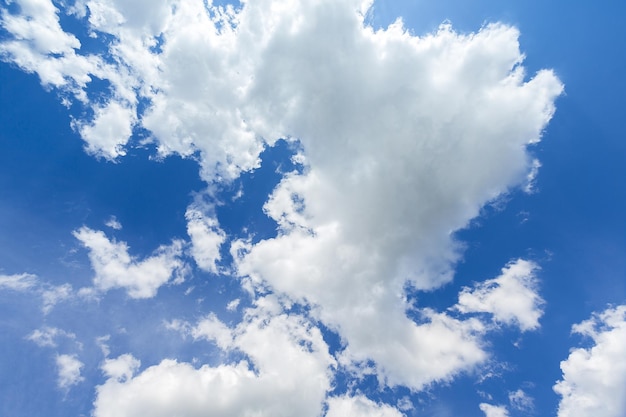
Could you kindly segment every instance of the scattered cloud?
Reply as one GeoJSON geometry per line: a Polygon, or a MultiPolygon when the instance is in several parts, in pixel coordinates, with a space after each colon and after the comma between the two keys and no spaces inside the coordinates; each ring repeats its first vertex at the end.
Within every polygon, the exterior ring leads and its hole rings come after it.
{"type": "Polygon", "coordinates": [[[21,274],[7,275],[0,275],[0,290],[9,290],[21,292],[27,291],[32,289],[39,284],[36,276],[31,274],[25,273],[21,274]]]}
{"type": "Polygon", "coordinates": [[[221,259],[220,248],[226,239],[226,235],[219,227],[219,223],[215,216],[210,216],[205,213],[207,211],[195,206],[187,209],[185,216],[187,220],[187,232],[191,239],[191,253],[197,265],[202,269],[209,272],[218,273],[218,268],[216,263],[221,259]]]}
{"type": "MultiPolygon", "coordinates": [[[[117,382],[122,383],[131,379],[141,365],[140,361],[129,354],[125,354],[113,359],[106,358],[101,368],[106,377],[117,382]]],[[[108,354],[108,349],[104,351],[108,354]]]]}
{"type": "Polygon", "coordinates": [[[117,220],[116,216],[112,216],[105,222],[105,226],[106,226],[115,230],[121,230],[122,228],[122,224],[117,220]]]}
{"type": "Polygon", "coordinates": [[[73,340],[77,337],[74,333],[68,332],[58,328],[45,326],[40,329],[37,329],[27,336],[27,339],[32,341],[41,347],[56,347],[57,345],[56,339],[59,337],[65,337],[73,340]]]}
{"type": "Polygon", "coordinates": [[[238,298],[233,300],[228,303],[226,309],[229,311],[236,311],[240,303],[240,299],[238,298]]]}
{"type": "Polygon", "coordinates": [[[534,399],[521,389],[517,390],[509,393],[509,401],[512,408],[516,410],[528,412],[534,410],[534,399]]]}
{"type": "Polygon", "coordinates": [[[386,404],[378,404],[367,398],[361,395],[355,396],[347,396],[334,397],[328,398],[328,410],[325,416],[330,417],[402,417],[403,415],[398,409],[386,404]]]}
{"type": "Polygon", "coordinates": [[[71,299],[75,294],[73,290],[71,285],[66,283],[58,286],[50,286],[46,288],[42,289],[41,295],[43,301],[42,310],[44,314],[48,314],[59,302],[71,299]]]}
{"type": "Polygon", "coordinates": [[[626,398],[624,394],[626,390],[626,305],[622,305],[594,314],[590,319],[573,326],[572,332],[588,337],[593,341],[593,346],[586,348],[576,348],[571,351],[569,357],[560,363],[563,374],[563,379],[557,382],[553,390],[562,397],[559,404],[558,417],[580,417],[593,415],[599,417],[620,417],[626,413],[626,398]]]}
{"type": "Polygon", "coordinates": [[[42,310],[44,314],[48,314],[53,309],[55,305],[62,301],[68,300],[74,296],[72,288],[70,284],[64,284],[56,286],[40,280],[36,275],[25,273],[20,274],[6,275],[0,275],[0,290],[8,290],[20,292],[25,292],[41,296],[42,302],[42,310]]]}
{"type": "Polygon", "coordinates": [[[161,286],[169,282],[174,278],[174,283],[184,272],[184,263],[181,259],[183,242],[176,240],[171,245],[159,247],[152,256],[142,260],[134,259],[128,252],[128,245],[124,242],[109,240],[103,232],[83,227],[74,232],[74,236],[89,250],[89,257],[96,276],[93,280],[96,290],[105,291],[116,288],[123,288],[131,298],[149,298],[154,297],[161,286]]]}
{"type": "Polygon", "coordinates": [[[58,378],[57,382],[60,389],[68,389],[72,386],[81,382],[85,379],[81,375],[81,369],[83,368],[84,364],[73,355],[62,354],[56,356],[56,363],[58,371],[58,378]]]}
{"type": "Polygon", "coordinates": [[[477,284],[472,288],[465,287],[459,295],[458,304],[453,308],[463,313],[478,312],[484,312],[492,314],[496,322],[519,326],[522,331],[533,330],[540,326],[539,319],[543,313],[542,307],[544,302],[537,292],[537,280],[535,274],[539,267],[533,262],[519,259],[503,267],[501,276],[477,284]]]}
{"type": "Polygon", "coordinates": [[[507,409],[503,406],[496,406],[485,403],[481,403],[479,406],[484,413],[486,417],[508,417],[509,415],[507,409]]]}

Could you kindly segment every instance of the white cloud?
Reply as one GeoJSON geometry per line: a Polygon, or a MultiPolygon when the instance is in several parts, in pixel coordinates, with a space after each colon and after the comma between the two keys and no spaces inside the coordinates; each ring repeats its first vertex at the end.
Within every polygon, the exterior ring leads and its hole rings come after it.
{"type": "MultiPolygon", "coordinates": [[[[281,225],[280,236],[251,245],[239,241],[233,248],[240,275],[249,277],[251,284],[270,287],[296,301],[312,304],[315,316],[339,332],[348,345],[347,353],[356,361],[374,359],[379,373],[389,384],[406,384],[418,390],[434,381],[447,380],[485,360],[478,336],[483,330],[477,321],[458,321],[441,314],[426,314],[426,323],[416,324],[405,316],[404,291],[406,282],[418,289],[434,289],[451,279],[454,262],[460,258],[458,246],[450,235],[479,214],[479,208],[511,187],[523,185],[533,164],[525,146],[538,140],[554,109],[553,101],[563,88],[551,71],[543,71],[525,82],[517,30],[503,25],[491,25],[474,34],[460,35],[445,25],[436,33],[417,39],[398,25],[376,32],[364,27],[350,4],[318,2],[315,6],[306,2],[300,7],[265,11],[261,2],[247,11],[267,19],[267,48],[263,51],[267,64],[258,68],[249,91],[251,116],[245,119],[266,137],[275,137],[278,131],[300,139],[309,165],[303,174],[286,175],[265,205],[265,211],[281,225]],[[259,105],[259,101],[271,96],[271,104],[259,105]]],[[[240,29],[247,21],[248,15],[241,15],[240,29]]]]}
{"type": "Polygon", "coordinates": [[[63,31],[59,23],[58,10],[50,0],[16,0],[15,2],[20,8],[21,13],[17,15],[10,14],[7,10],[2,10],[0,23],[14,38],[0,43],[0,56],[4,60],[10,60],[28,72],[34,72],[38,74],[43,84],[58,87],[67,87],[77,89],[77,95],[85,99],[84,93],[78,92],[83,87],[91,80],[88,74],[97,67],[97,63],[87,58],[76,55],[75,50],[80,48],[80,43],[76,37],[63,31]]]}
{"type": "Polygon", "coordinates": [[[213,340],[222,349],[227,349],[232,346],[233,338],[232,331],[213,314],[211,314],[199,322],[192,330],[191,334],[196,339],[204,338],[208,340],[213,340]]]}
{"type": "Polygon", "coordinates": [[[186,212],[187,226],[187,232],[191,239],[191,253],[197,265],[203,270],[214,273],[218,273],[218,269],[216,263],[221,259],[220,248],[226,237],[225,233],[219,228],[219,224],[217,220],[214,216],[209,216],[202,210],[198,207],[189,207],[186,212]]]}
{"type": "Polygon", "coordinates": [[[485,403],[481,403],[479,406],[484,413],[486,417],[508,417],[509,415],[507,409],[503,406],[496,406],[485,403]]]}
{"type": "Polygon", "coordinates": [[[0,290],[11,290],[21,292],[27,291],[32,289],[38,285],[38,281],[36,276],[31,274],[25,273],[20,274],[6,275],[0,275],[0,290]]]}
{"type": "Polygon", "coordinates": [[[190,364],[167,359],[132,377],[139,364],[129,355],[122,360],[106,361],[103,369],[109,378],[104,384],[98,387],[94,413],[94,417],[125,416],[160,416],[183,415],[191,417],[209,415],[232,416],[319,416],[327,392],[331,387],[329,367],[333,361],[318,329],[303,317],[280,313],[282,307],[272,297],[258,300],[256,308],[246,310],[246,320],[230,331],[214,317],[209,319],[211,325],[207,326],[206,319],[193,327],[194,337],[215,339],[217,328],[220,332],[228,332],[233,336],[224,339],[223,347],[237,350],[246,354],[252,363],[245,361],[212,367],[207,365],[196,368],[190,364]],[[114,372],[111,363],[116,363],[114,372]],[[121,361],[123,366],[116,366],[121,361]]]}
{"type": "Polygon", "coordinates": [[[386,404],[378,404],[361,395],[355,396],[347,396],[334,397],[328,398],[328,409],[326,417],[402,417],[403,415],[400,411],[386,404]]]}
{"type": "Polygon", "coordinates": [[[122,228],[122,224],[117,220],[116,216],[111,216],[105,223],[106,226],[111,228],[115,230],[121,230],[122,228]]]}
{"type": "Polygon", "coordinates": [[[86,123],[78,121],[74,122],[74,127],[80,132],[81,136],[87,143],[86,149],[89,153],[107,158],[112,160],[125,154],[124,146],[130,138],[132,131],[132,126],[135,122],[135,109],[118,102],[112,101],[103,106],[94,106],[94,119],[86,123]]]}
{"type": "Polygon", "coordinates": [[[84,380],[84,379],[81,375],[81,370],[84,365],[81,361],[77,359],[75,355],[69,355],[64,354],[56,356],[56,363],[58,371],[58,379],[57,381],[59,388],[67,389],[74,385],[75,385],[84,380]]]}
{"type": "MultiPolygon", "coordinates": [[[[89,0],[67,11],[89,10],[89,22],[94,36],[113,35],[105,60],[99,56],[78,54],[80,41],[60,28],[57,10],[50,0],[38,0],[35,7],[23,7],[20,15],[3,14],[2,24],[13,37],[0,45],[3,57],[42,77],[42,82],[70,90],[77,98],[86,101],[85,91],[93,76],[111,82],[111,100],[104,106],[90,102],[94,115],[76,123],[89,151],[110,159],[123,154],[131,127],[136,123],[149,130],[163,155],[175,152],[187,156],[200,151],[203,177],[209,182],[221,178],[233,178],[257,166],[264,141],[271,143],[280,137],[297,137],[305,140],[307,156],[314,164],[326,160],[333,165],[348,155],[356,155],[347,168],[365,164],[366,171],[354,171],[357,177],[389,167],[367,163],[372,138],[391,138],[396,144],[410,145],[413,135],[430,137],[423,148],[451,136],[460,140],[447,142],[453,155],[468,157],[452,159],[458,172],[470,168],[476,178],[499,178],[492,169],[498,168],[504,182],[518,181],[528,170],[529,159],[518,149],[536,139],[553,111],[552,101],[562,88],[550,72],[541,72],[531,81],[524,84],[517,41],[517,31],[503,25],[491,25],[477,34],[458,35],[445,26],[438,34],[418,38],[409,34],[398,24],[377,32],[363,25],[363,10],[371,3],[353,0],[337,2],[300,2],[287,8],[273,0],[246,3],[239,10],[193,1],[160,0],[143,9],[140,2],[89,0]],[[138,117],[135,110],[140,99],[150,100],[146,113],[138,117]],[[494,166],[473,163],[479,155],[490,156],[494,166]]],[[[487,193],[487,199],[502,191],[500,183],[479,190],[474,187],[458,188],[466,195],[487,193]]],[[[442,174],[441,156],[424,165],[412,166],[438,176],[442,174]]],[[[412,152],[406,152],[407,159],[390,172],[398,175],[407,169],[412,152]]],[[[21,5],[35,4],[32,0],[15,0],[21,5]]],[[[398,146],[390,146],[388,152],[398,152],[398,146]]]]}
{"type": "Polygon", "coordinates": [[[74,236],[89,250],[89,256],[95,275],[93,282],[96,288],[101,291],[106,291],[116,288],[124,288],[131,298],[149,298],[155,296],[160,286],[170,282],[173,277],[175,283],[179,275],[184,272],[184,263],[180,260],[183,245],[182,241],[174,241],[171,245],[159,247],[152,256],[142,260],[135,259],[129,255],[127,243],[123,242],[110,241],[103,232],[90,229],[85,226],[74,232],[74,236]]]}
{"type": "Polygon", "coordinates": [[[509,393],[509,400],[511,407],[517,410],[524,411],[528,412],[534,410],[534,399],[521,389],[517,390],[509,393]]]}
{"type": "Polygon", "coordinates": [[[554,387],[555,392],[562,396],[558,411],[558,417],[581,417],[585,416],[604,417],[620,417],[626,413],[626,360],[626,305],[621,305],[614,308],[610,308],[579,324],[573,326],[572,331],[590,338],[595,343],[590,348],[574,348],[567,359],[561,362],[563,377],[554,387]]]}
{"type": "Polygon", "coordinates": [[[506,324],[519,326],[522,331],[533,330],[539,327],[539,319],[543,313],[542,307],[544,302],[537,292],[537,280],[535,274],[538,267],[534,262],[519,259],[503,267],[501,276],[477,284],[472,288],[465,287],[459,295],[459,300],[455,308],[463,313],[478,312],[484,312],[493,314],[494,320],[506,324]]]}
{"type": "Polygon", "coordinates": [[[81,134],[86,143],[88,152],[111,160],[126,153],[123,148],[127,142],[136,119],[136,109],[137,97],[134,92],[141,83],[132,73],[126,65],[91,54],[80,54],[81,43],[75,36],[66,32],[61,28],[58,15],[59,11],[50,0],[14,0],[19,7],[19,13],[14,14],[2,9],[0,16],[0,25],[12,36],[0,44],[0,59],[14,63],[27,72],[36,73],[44,86],[59,88],[64,94],[63,100],[67,105],[74,99],[88,106],[93,114],[84,120],[78,119],[73,121],[73,125],[81,134]],[[105,105],[88,100],[87,89],[94,77],[109,82],[111,86],[110,96],[105,105]]]}
{"type": "Polygon", "coordinates": [[[227,304],[226,309],[229,311],[236,311],[240,303],[240,299],[238,298],[231,301],[227,304]]]}
{"type": "MultiPolygon", "coordinates": [[[[140,361],[129,354],[124,354],[114,359],[106,359],[101,368],[105,375],[110,379],[119,382],[124,382],[131,379],[140,366],[140,361]]],[[[108,348],[105,352],[108,352],[108,348]]]]}
{"type": "Polygon", "coordinates": [[[42,289],[41,294],[43,303],[42,307],[42,311],[47,314],[53,309],[55,305],[62,301],[70,299],[74,296],[74,293],[71,285],[66,283],[58,286],[49,286],[48,288],[42,289]]]}
{"type": "Polygon", "coordinates": [[[72,287],[68,284],[64,284],[57,286],[41,281],[35,275],[26,273],[21,274],[5,275],[0,275],[0,290],[9,290],[21,292],[29,292],[32,294],[40,295],[42,299],[42,310],[44,314],[48,314],[58,302],[66,300],[73,296],[72,287]]]}
{"type": "Polygon", "coordinates": [[[45,326],[40,329],[37,329],[27,336],[27,339],[32,341],[41,347],[56,347],[57,345],[56,339],[61,336],[66,337],[70,339],[75,339],[76,335],[73,333],[65,331],[61,329],[52,327],[45,326]]]}

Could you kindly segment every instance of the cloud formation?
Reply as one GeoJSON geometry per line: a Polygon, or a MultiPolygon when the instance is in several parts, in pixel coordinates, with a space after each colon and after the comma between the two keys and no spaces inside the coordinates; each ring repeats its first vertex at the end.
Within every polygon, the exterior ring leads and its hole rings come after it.
{"type": "Polygon", "coordinates": [[[199,268],[212,273],[218,273],[217,262],[221,259],[220,250],[221,246],[226,239],[226,235],[219,227],[219,223],[215,217],[207,214],[200,207],[192,206],[187,209],[185,216],[187,220],[187,232],[191,239],[191,254],[199,268]]]}
{"type": "Polygon", "coordinates": [[[71,386],[75,385],[84,380],[84,377],[81,376],[81,369],[83,368],[84,364],[73,355],[62,354],[56,356],[56,363],[58,371],[58,387],[62,389],[69,389],[71,386]]]}
{"type": "Polygon", "coordinates": [[[328,410],[325,416],[330,417],[402,417],[403,415],[400,411],[386,404],[378,404],[361,395],[351,396],[345,396],[328,398],[328,410]]]}
{"type": "Polygon", "coordinates": [[[181,260],[183,241],[174,241],[171,245],[159,247],[152,256],[142,260],[134,259],[128,252],[128,245],[124,242],[110,241],[103,232],[83,227],[74,232],[74,236],[89,250],[89,258],[95,274],[93,281],[95,288],[99,291],[106,291],[116,288],[125,289],[131,298],[150,298],[155,296],[160,286],[170,282],[176,282],[183,277],[185,263],[181,260]]]}
{"type": "Polygon", "coordinates": [[[211,414],[226,416],[319,416],[325,396],[332,386],[329,368],[334,362],[318,328],[302,315],[282,313],[283,308],[273,296],[257,300],[256,306],[246,311],[244,321],[231,331],[212,315],[195,325],[178,322],[169,327],[191,333],[195,339],[216,341],[218,346],[228,352],[237,351],[244,353],[248,358],[217,366],[204,365],[198,368],[175,360],[165,360],[134,375],[139,365],[137,360],[128,355],[104,362],[103,369],[108,378],[104,384],[98,387],[94,413],[95,417],[122,416],[169,416],[173,415],[200,416],[211,414]]]}
{"type": "Polygon", "coordinates": [[[508,410],[503,406],[497,406],[485,403],[481,403],[479,406],[481,410],[485,415],[485,417],[508,417],[509,415],[508,410]]]}
{"type": "Polygon", "coordinates": [[[534,272],[539,268],[534,262],[519,259],[503,268],[501,276],[477,284],[472,288],[465,287],[459,295],[459,301],[455,308],[462,313],[477,312],[492,313],[495,321],[511,325],[515,324],[523,331],[532,330],[539,327],[539,319],[543,313],[542,308],[544,302],[537,292],[537,280],[534,272]]]}
{"type": "Polygon", "coordinates": [[[27,339],[32,341],[41,347],[56,347],[57,343],[56,339],[60,337],[64,337],[74,340],[76,337],[76,335],[72,333],[68,333],[62,329],[52,327],[45,326],[40,329],[37,329],[27,336],[27,339]]]}
{"type": "Polygon", "coordinates": [[[26,273],[21,274],[5,275],[0,275],[0,289],[7,290],[22,292],[27,291],[37,286],[38,282],[37,277],[34,275],[26,273]]]}
{"type": "MultiPolygon", "coordinates": [[[[355,374],[374,372],[382,384],[408,386],[413,392],[473,370],[488,358],[483,339],[489,327],[476,315],[459,316],[408,303],[405,293],[436,289],[451,281],[462,250],[452,233],[467,226],[485,204],[533,179],[539,166],[527,147],[539,141],[563,86],[552,71],[542,70],[530,77],[525,73],[517,28],[490,23],[474,33],[459,34],[447,23],[433,33],[418,37],[405,29],[401,21],[377,30],[364,23],[371,1],[327,0],[286,3],[275,0],[245,1],[239,9],[200,1],[81,0],[63,11],[89,27],[90,36],[101,41],[101,51],[84,51],[77,37],[62,30],[58,10],[50,0],[16,0],[19,12],[2,11],[2,26],[10,36],[0,43],[0,57],[38,75],[43,85],[58,88],[67,104],[81,104],[86,110],[71,123],[92,155],[118,161],[127,151],[133,131],[144,128],[148,136],[140,145],[153,144],[159,157],[176,154],[199,161],[201,178],[211,187],[227,183],[260,166],[259,153],[282,137],[301,146],[301,170],[285,174],[263,208],[278,225],[277,236],[253,243],[249,238],[233,241],[234,277],[240,280],[254,307],[247,310],[241,323],[229,327],[213,314],[195,324],[174,321],[169,324],[198,340],[207,339],[225,352],[241,351],[248,359],[197,367],[168,358],[139,372],[140,364],[130,353],[104,362],[105,383],[98,387],[94,413],[96,417],[219,413],[223,415],[319,415],[332,383],[332,370],[339,365],[355,374]],[[319,321],[340,335],[342,347],[336,357],[332,357],[317,325],[319,321]],[[93,81],[103,81],[108,87],[99,99],[90,98],[93,81]],[[308,314],[287,313],[294,303],[305,306],[308,314]]],[[[153,298],[162,285],[178,281],[184,272],[184,242],[176,240],[143,259],[131,257],[127,243],[110,240],[103,232],[82,227],[73,234],[89,252],[97,292],[123,288],[131,298],[153,298]]],[[[456,309],[462,313],[491,312],[495,321],[519,326],[522,331],[538,328],[542,302],[535,288],[534,263],[520,260],[504,268],[501,276],[462,291],[456,309]]],[[[186,213],[191,255],[200,269],[218,274],[221,245],[228,240],[215,217],[203,207],[190,206],[186,213]]],[[[329,414],[399,416],[399,411],[361,396],[341,396],[328,399],[329,414]]],[[[507,414],[501,408],[484,404],[480,408],[491,416],[507,414]]]]}
{"type": "Polygon", "coordinates": [[[626,305],[621,305],[593,315],[590,319],[573,326],[572,332],[590,338],[593,342],[593,346],[586,348],[576,348],[572,350],[568,358],[560,363],[564,378],[556,383],[553,390],[563,397],[559,404],[558,417],[580,417],[592,415],[599,417],[616,417],[623,416],[626,411],[626,398],[624,394],[626,390],[626,305]]]}

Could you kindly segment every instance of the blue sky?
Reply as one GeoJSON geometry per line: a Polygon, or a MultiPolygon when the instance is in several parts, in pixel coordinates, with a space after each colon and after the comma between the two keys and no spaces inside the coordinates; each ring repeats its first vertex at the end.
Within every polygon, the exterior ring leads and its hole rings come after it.
{"type": "Polygon", "coordinates": [[[0,414],[14,416],[251,416],[502,416],[619,417],[626,414],[626,209],[623,114],[626,107],[624,6],[614,1],[595,7],[566,2],[512,1],[305,1],[295,4],[266,0],[234,4],[197,1],[11,0],[0,5],[0,376],[0,414]]]}

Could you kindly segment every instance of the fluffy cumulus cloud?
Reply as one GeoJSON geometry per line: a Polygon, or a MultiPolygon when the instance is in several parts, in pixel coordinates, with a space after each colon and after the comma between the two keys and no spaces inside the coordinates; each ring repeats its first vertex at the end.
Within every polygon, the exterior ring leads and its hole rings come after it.
{"type": "Polygon", "coordinates": [[[121,416],[169,416],[173,415],[198,416],[210,415],[233,416],[319,416],[326,393],[331,389],[330,368],[334,363],[320,332],[309,320],[296,314],[284,314],[282,305],[273,297],[258,299],[255,307],[247,310],[244,321],[232,330],[211,316],[194,325],[178,322],[170,327],[189,331],[195,339],[214,341],[227,352],[236,350],[245,354],[247,359],[216,366],[203,365],[199,367],[169,359],[133,375],[140,364],[130,354],[105,362],[103,369],[109,379],[99,387],[94,413],[96,417],[121,416]]]}
{"type": "Polygon", "coordinates": [[[95,275],[93,282],[96,289],[100,291],[106,291],[116,288],[125,289],[131,298],[149,298],[155,296],[159,287],[171,281],[176,282],[183,277],[185,263],[180,259],[183,245],[182,241],[174,241],[171,245],[159,247],[152,256],[142,260],[135,259],[128,253],[128,247],[126,243],[109,240],[103,232],[84,227],[74,232],[74,236],[89,250],[89,256],[95,275]]]}
{"type": "Polygon", "coordinates": [[[569,357],[560,363],[563,374],[563,379],[557,382],[553,389],[562,397],[559,406],[557,417],[582,417],[591,415],[601,417],[616,417],[623,416],[626,412],[626,357],[626,305],[621,305],[614,308],[610,308],[577,325],[573,326],[572,332],[588,337],[594,342],[590,348],[576,348],[571,351],[569,357]]]}
{"type": "MultiPolygon", "coordinates": [[[[141,128],[162,158],[173,153],[198,160],[202,178],[213,188],[259,166],[259,153],[280,138],[299,142],[301,170],[285,174],[263,208],[279,225],[277,236],[256,242],[246,239],[232,241],[233,270],[254,303],[240,324],[229,327],[212,314],[197,323],[168,323],[198,341],[207,339],[226,352],[241,351],[248,359],[215,366],[197,367],[169,359],[141,371],[131,355],[103,365],[107,381],[97,389],[95,416],[176,415],[318,415],[331,385],[330,371],[337,366],[357,372],[360,364],[369,362],[382,383],[418,390],[475,368],[487,359],[483,338],[488,328],[479,315],[455,315],[408,304],[405,290],[433,290],[450,281],[462,250],[451,234],[469,223],[488,202],[535,177],[539,164],[526,148],[540,139],[564,86],[550,70],[526,75],[515,27],[490,23],[474,33],[459,34],[447,23],[431,34],[416,37],[399,22],[377,30],[363,23],[372,1],[332,0],[285,2],[274,0],[243,1],[238,8],[197,0],[80,0],[64,11],[88,26],[92,38],[102,41],[102,52],[84,52],[78,39],[61,28],[58,10],[50,0],[16,0],[17,12],[2,11],[2,25],[9,35],[0,44],[0,57],[38,75],[43,84],[59,88],[65,99],[88,108],[72,122],[91,154],[117,160],[126,153],[133,130],[141,128]],[[320,321],[341,336],[342,348],[336,358],[331,357],[315,323],[320,321]],[[109,85],[101,100],[89,100],[90,82],[98,78],[109,85]],[[308,316],[284,312],[294,303],[307,306],[308,316]]],[[[98,292],[121,287],[133,298],[153,297],[160,286],[176,280],[183,268],[183,243],[177,240],[144,259],[132,258],[125,243],[108,239],[104,233],[83,227],[73,234],[88,249],[98,292]]],[[[519,260],[507,266],[500,277],[462,291],[456,310],[467,313],[488,312],[499,322],[518,325],[523,331],[537,328],[542,306],[534,282],[535,264],[519,260]]],[[[200,268],[217,274],[221,246],[228,240],[211,211],[191,204],[186,213],[191,255],[200,268]]],[[[328,400],[329,413],[392,416],[400,412],[360,396],[342,396],[328,400]]]]}
{"type": "Polygon", "coordinates": [[[63,354],[61,355],[57,355],[56,359],[56,363],[58,371],[58,386],[63,389],[67,389],[74,385],[75,385],[84,380],[84,379],[81,375],[81,370],[84,365],[75,355],[69,355],[63,354]]]}
{"type": "Polygon", "coordinates": [[[225,233],[219,228],[219,224],[215,216],[207,215],[206,210],[192,206],[187,209],[185,216],[187,220],[187,232],[191,239],[191,253],[198,267],[209,272],[218,273],[217,262],[221,259],[220,248],[226,238],[225,233]]]}
{"type": "Polygon", "coordinates": [[[474,288],[464,288],[459,296],[459,301],[455,308],[464,313],[473,312],[484,312],[493,314],[494,320],[508,324],[515,324],[523,331],[539,328],[539,319],[543,313],[542,308],[543,301],[536,291],[537,283],[535,273],[538,267],[535,263],[520,259],[502,268],[502,273],[499,277],[476,284],[474,288]]]}

